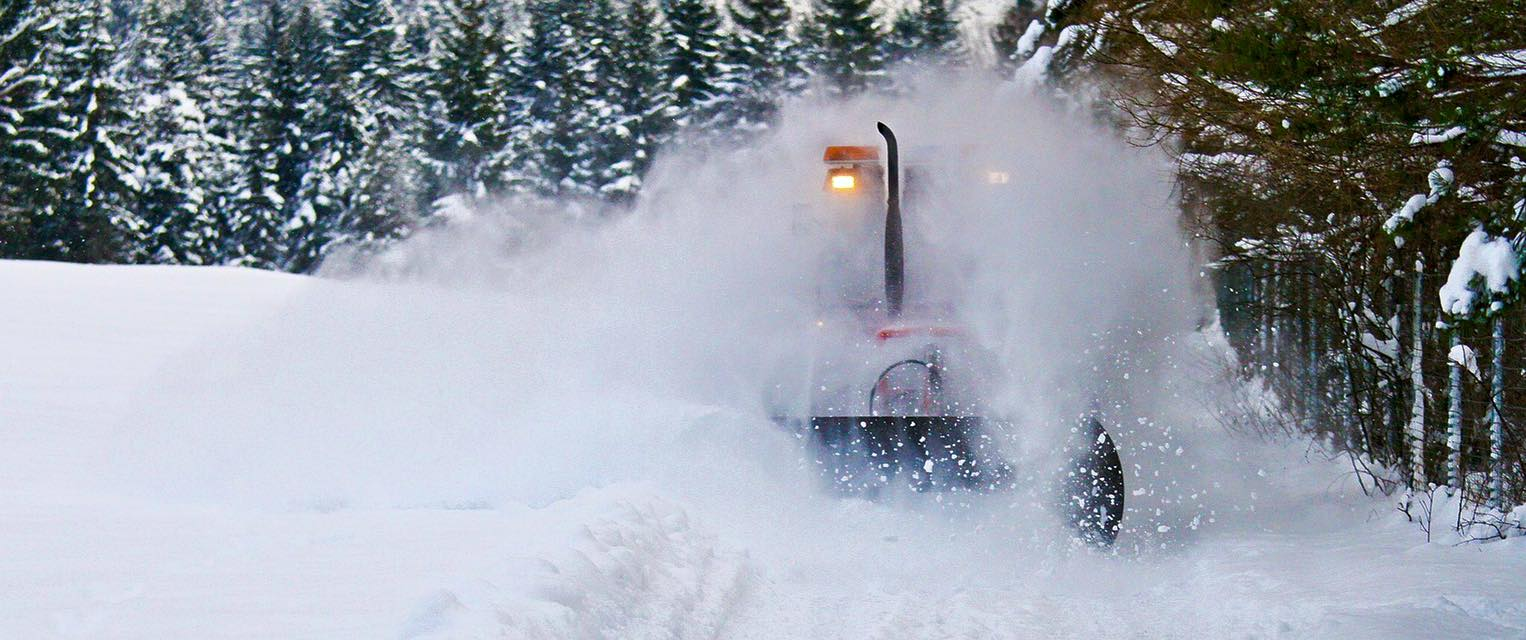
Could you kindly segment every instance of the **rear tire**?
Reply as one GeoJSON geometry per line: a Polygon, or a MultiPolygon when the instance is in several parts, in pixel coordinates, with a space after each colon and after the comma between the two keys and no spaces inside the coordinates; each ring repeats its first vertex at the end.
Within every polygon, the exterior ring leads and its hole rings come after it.
{"type": "Polygon", "coordinates": [[[1073,460],[1064,482],[1064,503],[1068,509],[1070,522],[1081,540],[1101,547],[1115,543],[1121,529],[1125,503],[1125,491],[1123,470],[1116,446],[1096,416],[1089,416],[1082,421],[1080,433],[1087,438],[1077,456],[1073,460]]]}

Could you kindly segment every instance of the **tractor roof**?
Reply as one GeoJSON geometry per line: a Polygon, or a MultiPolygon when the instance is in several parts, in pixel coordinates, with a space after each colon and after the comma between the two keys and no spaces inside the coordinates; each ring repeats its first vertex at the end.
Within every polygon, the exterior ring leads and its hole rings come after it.
{"type": "Polygon", "coordinates": [[[826,147],[823,159],[827,164],[854,164],[875,163],[879,162],[879,149],[875,146],[841,146],[835,145],[826,147]]]}

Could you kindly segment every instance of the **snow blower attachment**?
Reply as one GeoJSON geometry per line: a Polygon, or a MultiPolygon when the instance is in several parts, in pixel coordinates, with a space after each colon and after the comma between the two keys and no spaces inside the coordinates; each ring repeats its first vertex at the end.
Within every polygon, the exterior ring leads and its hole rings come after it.
{"type": "MultiPolygon", "coordinates": [[[[842,492],[874,495],[898,481],[917,491],[994,491],[1012,488],[1013,474],[991,434],[1014,432],[1012,424],[986,417],[980,395],[982,383],[997,377],[983,373],[981,351],[968,343],[964,330],[946,323],[947,310],[921,303],[909,304],[902,214],[900,150],[894,132],[882,122],[877,127],[885,142],[885,165],[881,167],[876,146],[832,146],[823,155],[828,168],[825,190],[831,200],[862,199],[885,189],[883,240],[883,297],[875,302],[840,301],[867,335],[844,332],[827,337],[829,356],[818,354],[810,383],[811,408],[808,421],[781,420],[807,427],[818,466],[832,485],[842,492]]],[[[1108,545],[1116,539],[1123,512],[1123,474],[1116,447],[1094,414],[1084,419],[1077,431],[1076,453],[1060,486],[1059,502],[1081,540],[1108,545]]]]}

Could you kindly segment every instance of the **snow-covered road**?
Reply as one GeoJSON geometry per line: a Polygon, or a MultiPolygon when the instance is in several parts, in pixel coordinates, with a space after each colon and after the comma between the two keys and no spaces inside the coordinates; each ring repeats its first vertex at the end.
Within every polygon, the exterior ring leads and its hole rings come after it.
{"type": "Polygon", "coordinates": [[[929,498],[903,497],[877,503],[828,497],[814,487],[792,441],[744,411],[615,385],[597,407],[565,405],[578,389],[548,380],[529,398],[513,398],[497,338],[479,338],[461,319],[508,312],[497,296],[420,288],[383,288],[229,269],[115,268],[5,262],[0,268],[7,304],[0,321],[0,637],[15,638],[1500,638],[1526,637],[1526,554],[1517,540],[1479,546],[1431,544],[1384,501],[1362,497],[1339,465],[1306,454],[1302,443],[1266,444],[1220,433],[1208,422],[1178,426],[1181,464],[1199,471],[1141,487],[1187,487],[1215,494],[1155,515],[1140,510],[1115,553],[1071,546],[1039,509],[1003,496],[970,510],[941,508],[929,498]],[[427,350],[395,343],[432,327],[427,350]],[[537,414],[555,428],[535,428],[537,414]]]}

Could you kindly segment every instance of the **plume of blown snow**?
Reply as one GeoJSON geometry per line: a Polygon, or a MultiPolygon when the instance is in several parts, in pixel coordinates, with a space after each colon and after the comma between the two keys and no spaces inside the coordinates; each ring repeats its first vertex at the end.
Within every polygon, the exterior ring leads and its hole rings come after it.
{"type": "MultiPolygon", "coordinates": [[[[381,256],[325,269],[345,277],[316,279],[269,324],[239,343],[209,346],[166,375],[165,394],[143,407],[118,468],[122,488],[195,501],[262,503],[278,508],[540,504],[610,483],[647,483],[756,536],[795,539],[804,531],[850,543],[857,529],[946,528],[945,519],[903,516],[894,505],[843,501],[821,488],[799,441],[771,422],[762,401],[769,379],[800,350],[802,329],[816,318],[815,253],[827,239],[819,217],[824,145],[877,143],[876,120],[895,126],[908,153],[930,145],[954,150],[1010,180],[996,189],[984,184],[936,190],[925,208],[906,212],[911,296],[935,293],[958,300],[963,317],[1011,379],[993,408],[1022,426],[1006,435],[1024,476],[1039,484],[1058,466],[1055,453],[1079,414],[1098,410],[1121,446],[1132,492],[1125,539],[1140,547],[1166,541],[1231,507],[1205,480],[1209,464],[1225,457],[1187,395],[1198,393],[1185,372],[1198,315],[1188,254],[1173,211],[1169,163],[1157,153],[1131,147],[1083,115],[1050,106],[1021,89],[977,80],[928,78],[904,96],[788,104],[777,127],[743,150],[684,144],[663,150],[640,200],[627,212],[576,203],[512,200],[474,205],[381,256]]],[[[1054,523],[1009,510],[1032,505],[996,496],[983,518],[1010,528],[1054,523]]]]}

